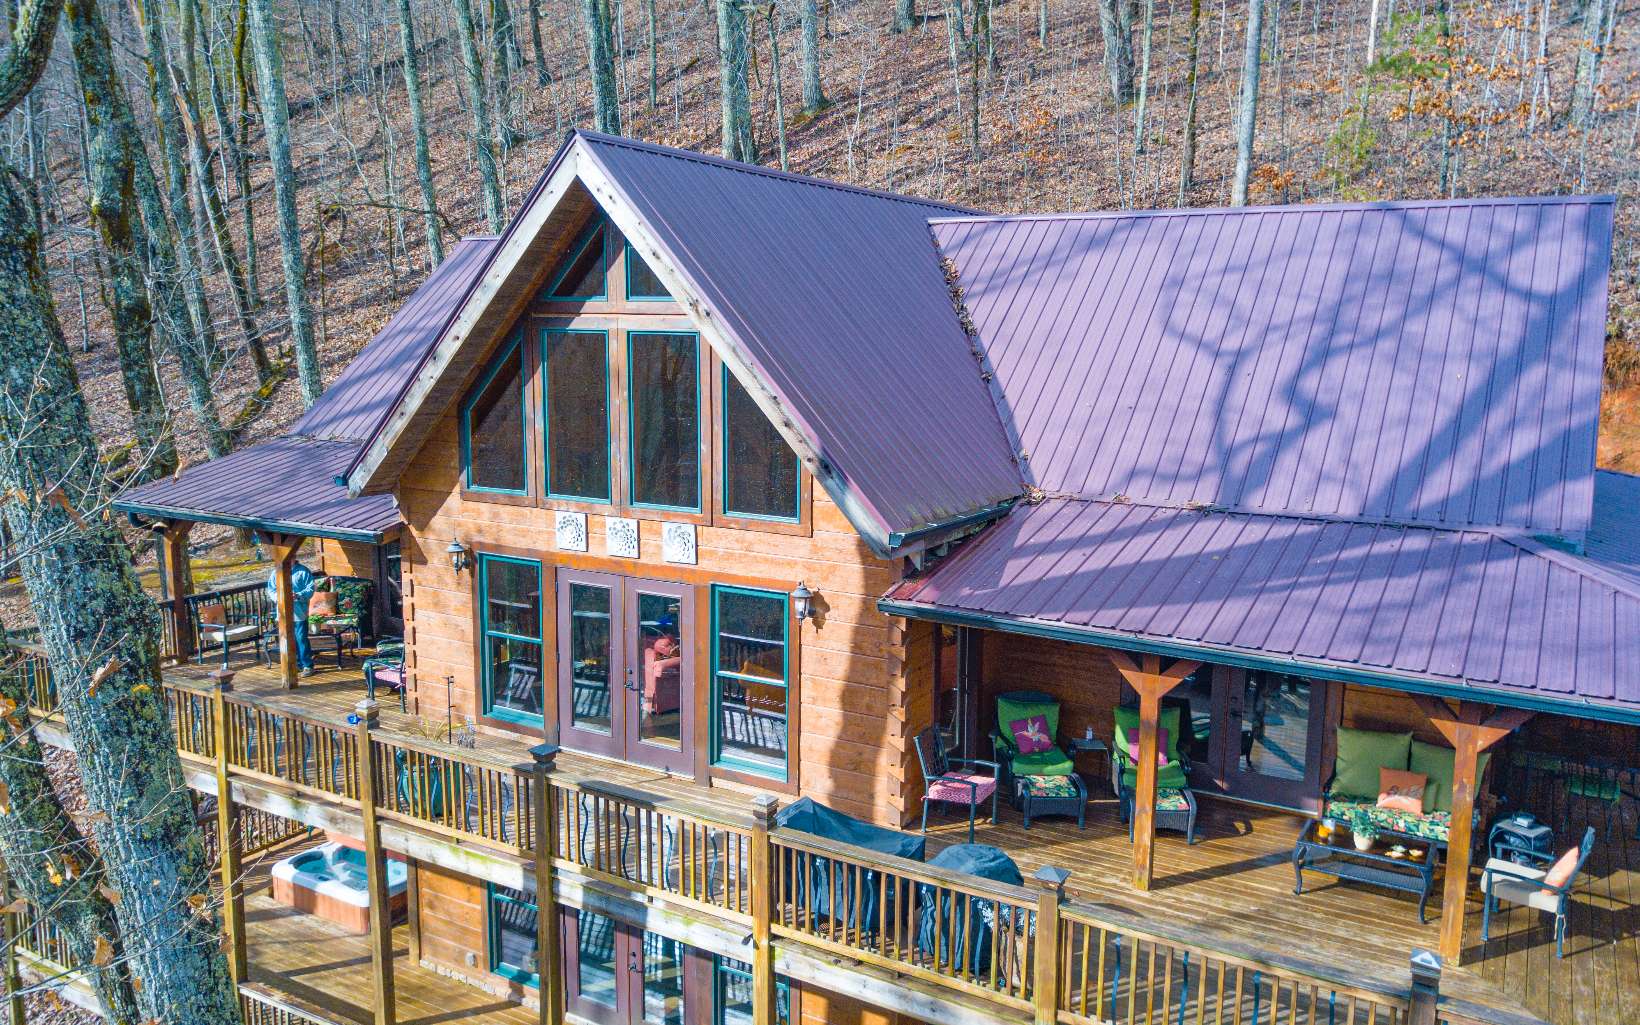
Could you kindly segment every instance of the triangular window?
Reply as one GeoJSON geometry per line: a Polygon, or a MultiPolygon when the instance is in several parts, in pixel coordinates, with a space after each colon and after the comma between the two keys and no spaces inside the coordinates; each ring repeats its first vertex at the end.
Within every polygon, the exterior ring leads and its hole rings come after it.
{"type": "Polygon", "coordinates": [[[605,298],[607,294],[606,278],[605,229],[604,223],[600,220],[593,223],[571,249],[570,254],[555,275],[546,293],[547,299],[576,300],[592,300],[605,298]]]}
{"type": "Polygon", "coordinates": [[[626,282],[626,295],[629,300],[670,300],[672,296],[665,285],[632,246],[628,243],[625,248],[626,282]]]}

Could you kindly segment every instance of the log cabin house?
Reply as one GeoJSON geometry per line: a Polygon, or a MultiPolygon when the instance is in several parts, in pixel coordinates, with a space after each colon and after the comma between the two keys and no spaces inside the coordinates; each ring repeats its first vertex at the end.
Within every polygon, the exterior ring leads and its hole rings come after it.
{"type": "MultiPolygon", "coordinates": [[[[463,240],[288,435],[126,492],[117,506],[156,534],[166,554],[170,703],[191,785],[216,800],[233,964],[254,1021],[418,1021],[891,1022],[1619,1022],[1640,1018],[1640,842],[1634,796],[1640,755],[1640,480],[1595,469],[1613,202],[1576,197],[1001,217],[580,131],[567,140],[502,235],[463,240]],[[276,557],[282,647],[293,648],[288,569],[306,541],[316,570],[375,579],[403,627],[404,701],[365,702],[356,664],[298,681],[294,669],[199,661],[184,609],[187,529],[196,521],[257,530],[276,557]],[[1056,706],[1049,743],[1076,766],[1082,819],[982,807],[976,837],[1015,859],[1012,881],[959,875],[783,825],[777,810],[806,797],[872,826],[921,836],[925,775],[916,740],[992,760],[999,695],[1027,690],[1056,706]],[[1400,745],[1367,771],[1416,768],[1416,750],[1447,789],[1440,844],[1396,848],[1417,867],[1322,854],[1369,871],[1293,893],[1294,868],[1352,748],[1400,745]],[[324,830],[364,850],[372,914],[365,938],[318,930],[268,904],[250,856],[278,819],[324,830]],[[1495,816],[1526,809],[1553,827],[1555,855],[1595,823],[1595,847],[1571,893],[1564,958],[1555,957],[1555,916],[1498,900],[1488,940],[1478,936],[1495,816]],[[408,866],[407,922],[389,913],[387,860],[408,866]],[[1188,793],[1191,840],[1173,826],[1188,793]]],[[[937,808],[927,853],[969,839],[967,813],[937,808]]]]}

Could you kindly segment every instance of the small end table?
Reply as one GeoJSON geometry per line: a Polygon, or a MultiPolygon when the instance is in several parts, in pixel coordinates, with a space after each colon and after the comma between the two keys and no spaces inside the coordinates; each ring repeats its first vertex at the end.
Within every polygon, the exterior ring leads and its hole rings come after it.
{"type": "Polygon", "coordinates": [[[1488,847],[1491,858],[1504,859],[1520,864],[1537,865],[1551,854],[1553,845],[1553,832],[1549,826],[1532,818],[1525,821],[1512,815],[1495,821],[1488,833],[1488,847]]]}
{"type": "Polygon", "coordinates": [[[1099,781],[1109,776],[1110,751],[1106,744],[1098,737],[1079,736],[1070,740],[1066,747],[1073,762],[1078,754],[1087,753],[1104,755],[1106,772],[1102,773],[1084,774],[1089,794],[1099,786],[1099,781]]]}

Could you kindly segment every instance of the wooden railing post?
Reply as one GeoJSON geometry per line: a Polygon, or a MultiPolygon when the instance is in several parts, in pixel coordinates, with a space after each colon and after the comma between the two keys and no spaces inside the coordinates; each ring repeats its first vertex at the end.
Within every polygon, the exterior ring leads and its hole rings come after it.
{"type": "Polygon", "coordinates": [[[1031,877],[1031,884],[1038,890],[1033,957],[1033,997],[1035,1025],[1055,1025],[1058,1019],[1059,989],[1059,939],[1061,927],[1060,906],[1069,872],[1055,867],[1045,865],[1031,877]]]}
{"type": "Polygon", "coordinates": [[[538,910],[537,939],[539,1018],[541,1025],[552,1025],[563,1020],[563,967],[559,941],[560,935],[554,878],[554,863],[557,829],[550,777],[559,749],[556,744],[545,743],[532,748],[535,828],[534,845],[536,900],[538,910]]]}
{"type": "MultiPolygon", "coordinates": [[[[4,947],[4,986],[9,1025],[26,1025],[26,1007],[22,992],[23,986],[18,966],[17,947],[18,930],[16,912],[0,911],[0,941],[4,947]]],[[[12,899],[10,881],[4,867],[0,865],[0,907],[9,907],[12,899]]]]}
{"type": "Polygon", "coordinates": [[[365,699],[356,704],[358,789],[361,811],[369,906],[369,931],[374,989],[374,1025],[396,1025],[395,990],[393,974],[392,934],[393,927],[391,901],[387,881],[387,868],[379,829],[371,731],[378,721],[378,707],[376,701],[365,699]]]}
{"type": "Polygon", "coordinates": [[[780,803],[776,797],[765,793],[754,798],[752,804],[753,824],[749,839],[749,873],[753,947],[751,959],[754,1003],[754,1025],[777,1025],[777,989],[772,942],[772,923],[774,908],[774,883],[770,831],[780,803]]]}
{"type": "Polygon", "coordinates": [[[1436,1025],[1440,982],[1442,971],[1442,960],[1436,952],[1414,947],[1410,960],[1412,982],[1409,1001],[1407,1025],[1436,1025]]]}
{"type": "Polygon", "coordinates": [[[237,985],[248,981],[248,960],[241,858],[243,849],[238,809],[233,799],[229,767],[229,733],[226,695],[231,692],[234,672],[227,670],[212,672],[212,722],[215,763],[218,856],[223,898],[223,929],[228,942],[227,952],[233,981],[237,985]]]}

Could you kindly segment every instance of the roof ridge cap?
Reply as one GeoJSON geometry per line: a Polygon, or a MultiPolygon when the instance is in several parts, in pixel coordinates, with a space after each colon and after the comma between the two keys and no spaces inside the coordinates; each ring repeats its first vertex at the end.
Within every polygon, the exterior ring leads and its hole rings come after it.
{"type": "Polygon", "coordinates": [[[1579,575],[1594,579],[1630,597],[1640,600],[1640,581],[1626,575],[1607,564],[1584,553],[1568,552],[1546,543],[1537,536],[1520,531],[1498,530],[1494,533],[1502,540],[1524,551],[1543,558],[1579,575]]]}
{"type": "Polygon", "coordinates": [[[985,212],[957,204],[839,182],[829,179],[754,165],[693,151],[632,138],[605,134],[577,128],[574,134],[587,141],[626,148],[648,153],[707,164],[727,170],[861,195],[919,206],[932,207],[950,211],[960,219],[987,216],[985,212]]]}
{"type": "Polygon", "coordinates": [[[1388,211],[1443,207],[1516,206],[1541,205],[1610,205],[1615,203],[1615,196],[1608,194],[1560,194],[1535,196],[1482,196],[1447,199],[1409,199],[1376,201],[1273,204],[1232,207],[1227,206],[1045,212],[1008,214],[988,213],[930,218],[930,224],[980,222],[1108,220],[1223,215],[1240,216],[1273,213],[1304,213],[1388,211]]]}

